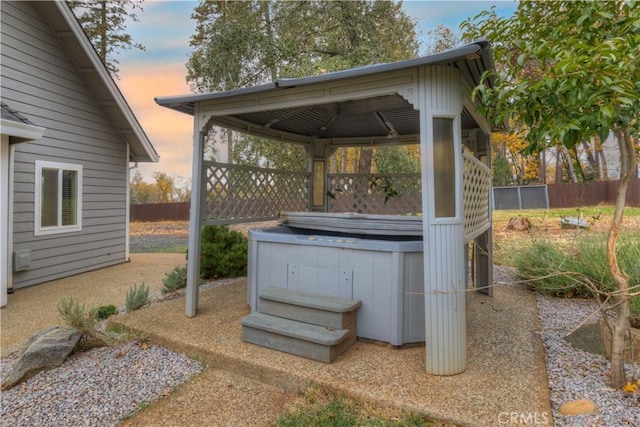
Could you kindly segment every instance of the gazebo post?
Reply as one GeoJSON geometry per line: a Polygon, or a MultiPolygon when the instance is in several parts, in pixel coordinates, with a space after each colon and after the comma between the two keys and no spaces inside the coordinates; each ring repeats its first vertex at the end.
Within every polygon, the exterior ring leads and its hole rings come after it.
{"type": "Polygon", "coordinates": [[[462,193],[462,162],[461,123],[462,97],[458,72],[454,68],[443,66],[424,66],[419,69],[418,103],[420,110],[420,132],[424,251],[425,333],[426,372],[435,375],[454,375],[466,370],[466,327],[465,280],[467,269],[464,260],[464,227],[462,193]]]}
{"type": "Polygon", "coordinates": [[[200,264],[202,214],[205,201],[205,192],[203,188],[203,178],[204,142],[207,130],[202,131],[199,120],[194,120],[193,145],[192,172],[191,196],[188,249],[187,276],[186,301],[186,315],[189,317],[194,317],[197,311],[199,292],[200,264]]]}

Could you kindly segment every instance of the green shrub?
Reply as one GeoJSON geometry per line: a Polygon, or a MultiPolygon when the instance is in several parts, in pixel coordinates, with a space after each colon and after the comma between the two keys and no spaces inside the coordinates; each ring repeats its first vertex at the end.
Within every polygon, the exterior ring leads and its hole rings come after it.
{"type": "MultiPolygon", "coordinates": [[[[603,291],[614,291],[615,286],[607,265],[606,244],[606,234],[580,236],[574,244],[564,247],[549,240],[533,240],[514,251],[511,260],[521,279],[530,280],[529,287],[548,295],[560,297],[590,297],[594,296],[581,278],[585,277],[603,291]]],[[[628,276],[631,287],[640,283],[640,232],[630,232],[619,236],[617,246],[617,258],[619,267],[628,276]]],[[[631,323],[636,327],[640,326],[640,297],[636,297],[631,300],[631,323]]]]}
{"type": "Polygon", "coordinates": [[[125,304],[127,313],[134,311],[144,306],[148,302],[149,298],[149,288],[143,284],[138,288],[135,283],[133,288],[130,288],[126,296],[126,300],[125,304]]]}
{"type": "Polygon", "coordinates": [[[207,226],[203,227],[201,249],[201,277],[204,279],[217,279],[221,278],[246,276],[247,272],[247,260],[248,242],[246,237],[242,233],[235,231],[230,231],[228,227],[223,225],[216,226],[207,226]]]}
{"type": "Polygon", "coordinates": [[[98,320],[105,320],[109,318],[111,316],[117,313],[117,308],[113,305],[103,305],[105,306],[101,306],[94,310],[94,315],[97,321],[98,320]]]}
{"type": "Polygon", "coordinates": [[[57,310],[59,319],[64,326],[70,327],[79,330],[84,335],[93,336],[95,331],[95,326],[96,320],[91,310],[87,310],[84,303],[82,304],[72,296],[68,298],[61,298],[57,305],[57,310]]]}
{"type": "Polygon", "coordinates": [[[176,267],[170,272],[166,274],[163,280],[163,286],[162,293],[167,293],[175,291],[179,289],[185,288],[187,284],[187,266],[181,267],[176,267]]]}

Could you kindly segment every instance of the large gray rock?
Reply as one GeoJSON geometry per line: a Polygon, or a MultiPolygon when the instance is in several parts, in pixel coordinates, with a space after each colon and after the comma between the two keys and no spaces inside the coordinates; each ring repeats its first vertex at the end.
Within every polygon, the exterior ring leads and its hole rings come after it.
{"type": "Polygon", "coordinates": [[[54,326],[39,331],[26,342],[24,351],[16,363],[10,370],[2,381],[1,390],[6,390],[19,383],[24,381],[42,371],[61,366],[69,355],[77,345],[82,336],[80,331],[73,329],[63,328],[59,326],[54,326]]]}

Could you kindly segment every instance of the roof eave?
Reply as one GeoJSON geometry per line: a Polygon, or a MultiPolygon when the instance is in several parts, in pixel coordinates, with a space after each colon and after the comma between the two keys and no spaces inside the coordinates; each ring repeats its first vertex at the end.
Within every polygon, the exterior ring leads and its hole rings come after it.
{"type": "Polygon", "coordinates": [[[93,46],[66,1],[56,1],[54,2],[35,2],[37,6],[44,9],[45,15],[50,17],[57,12],[62,20],[57,21],[65,25],[67,29],[54,28],[69,53],[77,64],[91,63],[90,72],[81,68],[81,73],[94,72],[98,75],[97,84],[90,79],[85,79],[88,83],[96,93],[105,93],[109,97],[100,101],[113,102],[117,105],[118,109],[106,109],[116,123],[125,123],[127,126],[119,126],[124,138],[130,145],[132,154],[137,162],[158,162],[160,157],[142,128],[123,95],[99,57],[93,46]],[[62,37],[63,30],[71,31],[73,37],[62,37]],[[68,45],[76,41],[81,49],[76,49],[68,45]],[[53,3],[56,7],[50,7],[53,3]]]}
{"type": "Polygon", "coordinates": [[[0,123],[1,133],[12,138],[10,142],[23,142],[41,139],[45,131],[45,128],[31,124],[29,124],[12,120],[0,119],[0,123]]]}
{"type": "Polygon", "coordinates": [[[432,55],[397,62],[371,65],[347,70],[307,77],[287,79],[280,79],[271,83],[228,91],[158,97],[154,98],[156,103],[160,106],[175,110],[186,114],[193,115],[195,110],[195,104],[202,101],[214,100],[246,94],[263,92],[280,88],[284,89],[311,84],[362,76],[420,66],[442,64],[474,55],[480,55],[485,63],[490,64],[493,70],[494,64],[490,54],[489,42],[485,40],[480,40],[432,55]]]}

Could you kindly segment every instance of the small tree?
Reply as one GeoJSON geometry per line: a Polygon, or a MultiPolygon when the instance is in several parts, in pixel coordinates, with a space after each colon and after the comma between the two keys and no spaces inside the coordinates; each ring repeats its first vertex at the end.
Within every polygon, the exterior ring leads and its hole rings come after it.
{"type": "Polygon", "coordinates": [[[534,152],[559,143],[571,151],[584,140],[597,136],[604,140],[611,129],[618,140],[621,160],[621,177],[615,204],[615,210],[607,241],[608,266],[617,289],[613,292],[603,294],[617,313],[617,318],[610,326],[612,333],[611,377],[613,387],[620,388],[626,381],[624,367],[624,339],[629,327],[629,300],[639,294],[637,284],[632,286],[617,262],[616,243],[622,220],[629,182],[636,170],[638,144],[633,142],[640,132],[640,63],[637,58],[640,51],[640,3],[623,1],[592,2],[587,1],[520,2],[513,16],[505,18],[497,16],[493,8],[462,24],[466,38],[487,37],[493,44],[495,53],[506,65],[500,73],[486,74],[482,85],[477,87],[475,93],[485,105],[492,105],[494,110],[485,107],[485,112],[500,124],[511,118],[527,125],[528,151],[534,152]]]}
{"type": "Polygon", "coordinates": [[[130,199],[133,204],[149,203],[153,202],[153,197],[155,190],[154,185],[145,182],[140,171],[136,170],[132,178],[131,176],[130,189],[130,199]]]}

